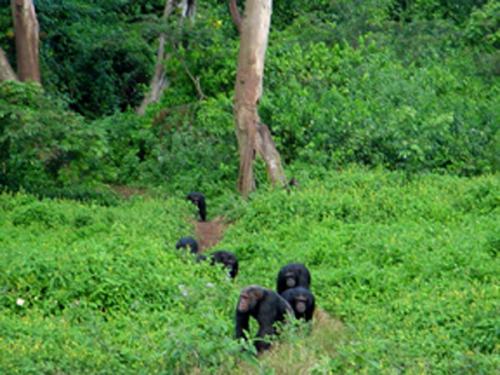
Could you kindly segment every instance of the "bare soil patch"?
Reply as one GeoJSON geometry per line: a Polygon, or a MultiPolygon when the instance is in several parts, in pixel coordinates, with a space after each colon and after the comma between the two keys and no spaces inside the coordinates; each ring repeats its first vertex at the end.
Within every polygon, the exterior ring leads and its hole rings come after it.
{"type": "Polygon", "coordinates": [[[215,245],[222,240],[224,232],[228,225],[224,223],[223,217],[217,217],[211,221],[207,222],[197,222],[196,225],[195,232],[196,238],[200,247],[200,251],[203,251],[215,245]]]}

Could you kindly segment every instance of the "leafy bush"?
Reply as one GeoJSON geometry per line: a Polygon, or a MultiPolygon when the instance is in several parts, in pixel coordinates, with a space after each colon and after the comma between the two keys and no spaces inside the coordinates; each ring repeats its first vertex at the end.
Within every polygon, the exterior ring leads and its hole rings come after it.
{"type": "Polygon", "coordinates": [[[456,22],[461,22],[465,20],[475,8],[480,6],[487,2],[487,0],[417,0],[413,1],[399,0],[395,0],[393,10],[398,19],[403,19],[408,21],[425,18],[425,19],[446,18],[452,19],[456,22]]]}
{"type": "Polygon", "coordinates": [[[69,2],[58,0],[42,0],[37,2],[37,13],[43,37],[41,48],[42,73],[44,85],[50,92],[62,94],[70,104],[71,108],[87,117],[92,118],[126,109],[130,106],[137,106],[142,98],[142,86],[148,84],[153,68],[154,49],[150,42],[157,34],[153,29],[155,12],[162,9],[156,1],[141,1],[146,7],[117,0],[102,2],[78,0],[69,2]],[[145,20],[143,12],[150,16],[149,23],[145,20]]]}
{"type": "Polygon", "coordinates": [[[334,46],[330,48],[321,42],[307,47],[279,48],[271,49],[268,61],[268,92],[262,102],[262,118],[270,125],[285,159],[313,162],[336,167],[355,162],[373,166],[379,165],[393,169],[404,169],[410,171],[445,171],[469,175],[491,171],[494,167],[491,162],[499,122],[493,109],[499,105],[496,86],[490,87],[466,72],[473,63],[470,56],[461,56],[462,62],[458,63],[458,56],[439,66],[433,62],[424,66],[404,66],[395,59],[393,54],[373,43],[365,44],[362,39],[359,48],[334,46]]]}
{"type": "Polygon", "coordinates": [[[481,8],[477,9],[472,13],[465,30],[466,35],[469,40],[480,47],[492,51],[498,50],[500,47],[500,22],[499,18],[500,10],[500,3],[493,1],[489,1],[481,8]]]}
{"type": "Polygon", "coordinates": [[[174,106],[157,114],[153,111],[149,116],[139,117],[133,113],[118,114],[95,122],[94,126],[106,132],[110,147],[109,158],[110,181],[124,183],[135,181],[141,184],[159,185],[169,191],[202,191],[214,196],[222,191],[233,188],[237,173],[235,160],[237,153],[230,99],[222,95],[216,98],[207,100],[198,104],[174,106]]]}
{"type": "Polygon", "coordinates": [[[28,190],[36,191],[40,189],[65,186],[76,184],[91,183],[104,174],[104,169],[98,165],[106,152],[106,140],[98,129],[91,127],[79,116],[64,109],[63,105],[57,99],[47,96],[38,85],[3,81],[0,85],[0,154],[0,185],[14,190],[22,187],[28,190]]]}

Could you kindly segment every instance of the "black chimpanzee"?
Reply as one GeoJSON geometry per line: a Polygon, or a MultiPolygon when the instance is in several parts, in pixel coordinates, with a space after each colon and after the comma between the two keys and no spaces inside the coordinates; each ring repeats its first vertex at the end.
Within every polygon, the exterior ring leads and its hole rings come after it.
{"type": "Polygon", "coordinates": [[[203,194],[198,192],[192,192],[187,195],[186,199],[191,201],[191,202],[197,206],[199,212],[200,220],[201,221],[206,221],[206,205],[205,198],[203,194]]]}
{"type": "Polygon", "coordinates": [[[238,261],[236,256],[232,253],[224,250],[214,252],[211,256],[211,264],[222,263],[229,272],[229,276],[234,279],[238,272],[238,261]]]}
{"type": "Polygon", "coordinates": [[[291,306],[294,311],[296,319],[300,319],[302,318],[307,321],[311,321],[315,307],[315,298],[311,291],[305,288],[301,287],[295,287],[297,288],[286,289],[281,295],[291,306]]]}
{"type": "Polygon", "coordinates": [[[190,251],[190,253],[194,254],[198,253],[199,249],[199,247],[197,241],[192,237],[188,236],[186,237],[182,237],[176,244],[176,249],[187,248],[189,247],[190,251]]]}
{"type": "Polygon", "coordinates": [[[259,327],[255,344],[257,351],[260,352],[269,348],[270,344],[264,340],[260,339],[267,335],[271,335],[276,334],[275,323],[285,321],[287,314],[293,315],[293,310],[287,301],[274,291],[255,285],[244,288],[241,292],[236,309],[236,339],[242,338],[247,339],[245,331],[249,331],[249,317],[251,316],[257,320],[259,327]]]}
{"type": "Polygon", "coordinates": [[[303,264],[299,263],[291,263],[281,268],[278,274],[277,281],[277,290],[280,295],[287,289],[298,287],[303,287],[309,290],[311,282],[311,276],[309,271],[303,264]]]}

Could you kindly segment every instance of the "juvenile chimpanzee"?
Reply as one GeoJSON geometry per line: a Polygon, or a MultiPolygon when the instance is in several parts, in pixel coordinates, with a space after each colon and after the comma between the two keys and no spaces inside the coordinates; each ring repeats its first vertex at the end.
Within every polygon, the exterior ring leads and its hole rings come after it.
{"type": "Polygon", "coordinates": [[[303,287],[309,290],[311,282],[311,276],[309,271],[303,264],[299,263],[291,263],[281,268],[278,274],[277,281],[277,290],[280,295],[287,289],[298,287],[303,287]]]}
{"type": "Polygon", "coordinates": [[[300,319],[302,318],[307,321],[311,321],[315,307],[315,298],[313,294],[308,289],[301,287],[295,287],[297,288],[286,289],[281,295],[290,305],[294,311],[296,319],[300,319]]]}
{"type": "MultiPolygon", "coordinates": [[[[275,292],[256,285],[252,285],[243,289],[240,295],[236,309],[236,339],[242,338],[247,339],[245,331],[249,331],[249,317],[251,316],[257,320],[259,327],[257,337],[262,338],[267,335],[272,335],[276,333],[274,325],[277,322],[283,322],[288,314],[293,314],[293,310],[287,301],[275,292]]],[[[255,343],[257,351],[260,352],[269,348],[271,344],[259,339],[255,343]]]]}
{"type": "Polygon", "coordinates": [[[197,206],[199,212],[200,220],[201,221],[206,221],[206,205],[205,198],[203,194],[198,192],[192,192],[187,195],[186,199],[191,201],[191,202],[197,206]]]}
{"type": "Polygon", "coordinates": [[[198,253],[199,249],[199,247],[197,241],[192,237],[188,236],[186,237],[182,237],[176,244],[176,249],[187,248],[189,247],[190,251],[190,253],[194,254],[198,253]]]}
{"type": "Polygon", "coordinates": [[[238,261],[236,256],[232,253],[224,250],[214,252],[211,256],[211,264],[222,263],[229,272],[229,276],[234,279],[238,272],[238,261]]]}

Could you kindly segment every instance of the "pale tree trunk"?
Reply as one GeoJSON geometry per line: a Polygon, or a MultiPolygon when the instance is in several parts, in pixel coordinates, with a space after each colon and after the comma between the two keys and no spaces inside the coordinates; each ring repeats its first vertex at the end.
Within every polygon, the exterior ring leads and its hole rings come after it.
{"type": "Polygon", "coordinates": [[[196,1],[194,0],[182,0],[179,4],[179,6],[182,10],[182,14],[183,18],[188,18],[193,19],[195,15],[196,11],[196,1]]]}
{"type": "Polygon", "coordinates": [[[35,8],[32,0],[11,0],[11,5],[14,24],[16,46],[17,64],[17,70],[20,81],[33,81],[40,82],[39,55],[39,27],[35,12],[35,8]]]}
{"type": "MultiPolygon", "coordinates": [[[[164,32],[162,32],[159,37],[159,45],[156,59],[154,75],[151,80],[149,92],[145,97],[136,111],[138,114],[143,115],[148,105],[152,103],[158,102],[163,92],[169,84],[165,73],[164,62],[170,58],[165,53],[166,36],[164,32]]],[[[179,7],[181,10],[183,19],[184,18],[188,17],[193,20],[196,10],[196,4],[195,0],[170,0],[166,0],[162,20],[165,22],[172,13],[175,6],[179,7]]]]}
{"type": "Polygon", "coordinates": [[[241,24],[241,37],[235,91],[235,103],[234,107],[237,137],[239,146],[240,160],[240,166],[238,182],[238,189],[245,198],[255,188],[255,180],[253,174],[253,164],[256,154],[260,155],[266,163],[268,175],[274,185],[278,183],[286,187],[286,179],[279,154],[273,141],[268,127],[260,123],[257,106],[262,93],[262,86],[265,54],[267,45],[272,9],[272,0],[246,0],[244,17],[241,24]]]}
{"type": "Polygon", "coordinates": [[[10,80],[17,80],[17,77],[12,68],[3,50],[3,49],[0,48],[0,82],[10,80]]]}
{"type": "MultiPolygon", "coordinates": [[[[145,96],[141,104],[137,109],[137,114],[143,115],[148,105],[158,101],[163,91],[167,87],[168,83],[165,73],[164,65],[164,60],[166,59],[165,52],[166,34],[162,32],[159,37],[159,43],[156,60],[154,74],[151,80],[149,92],[145,96]]],[[[165,21],[172,12],[174,8],[174,0],[166,0],[162,20],[165,21]]]]}

